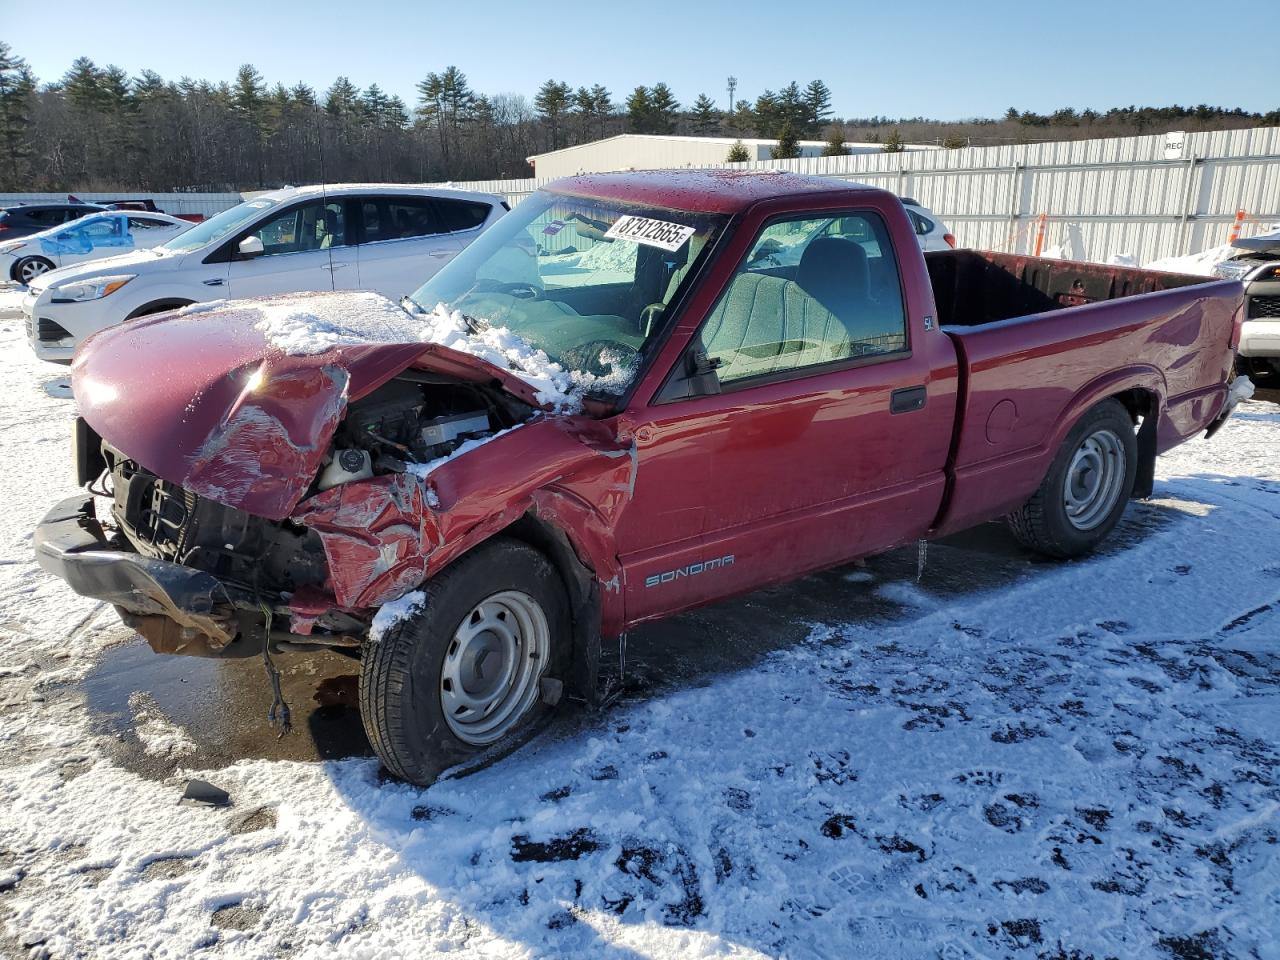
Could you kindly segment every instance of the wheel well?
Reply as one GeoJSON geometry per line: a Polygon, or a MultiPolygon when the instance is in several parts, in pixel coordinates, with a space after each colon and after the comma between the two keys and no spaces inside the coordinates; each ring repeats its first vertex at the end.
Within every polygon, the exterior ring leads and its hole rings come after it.
{"type": "Polygon", "coordinates": [[[1145,499],[1151,496],[1154,485],[1158,408],[1158,397],[1150,391],[1140,388],[1133,388],[1113,395],[1112,399],[1119,401],[1128,411],[1135,424],[1141,424],[1137,434],[1138,461],[1132,498],[1145,499]]]}
{"type": "Polygon", "coordinates": [[[182,299],[165,299],[151,302],[135,309],[124,319],[129,320],[158,313],[191,305],[194,301],[182,299]]]}
{"type": "Polygon", "coordinates": [[[569,684],[579,696],[588,702],[595,702],[600,653],[599,632],[601,605],[599,585],[594,571],[582,562],[564,530],[529,511],[499,533],[526,543],[546,556],[560,575],[570,602],[573,638],[569,671],[569,684]]]}

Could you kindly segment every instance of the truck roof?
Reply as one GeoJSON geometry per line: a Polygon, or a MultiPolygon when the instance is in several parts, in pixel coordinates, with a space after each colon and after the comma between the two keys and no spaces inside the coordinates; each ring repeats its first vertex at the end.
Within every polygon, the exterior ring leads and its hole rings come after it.
{"type": "Polygon", "coordinates": [[[807,176],[781,171],[761,170],[689,169],[685,170],[657,170],[577,175],[554,181],[545,188],[559,193],[610,200],[619,200],[694,212],[736,214],[760,201],[801,194],[861,193],[882,192],[878,188],[823,177],[807,176]]]}

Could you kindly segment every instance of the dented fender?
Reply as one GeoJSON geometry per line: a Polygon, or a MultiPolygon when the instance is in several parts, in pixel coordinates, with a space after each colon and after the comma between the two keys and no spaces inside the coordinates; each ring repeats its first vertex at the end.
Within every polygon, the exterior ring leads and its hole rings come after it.
{"type": "Polygon", "coordinates": [[[607,629],[621,623],[620,568],[611,532],[634,491],[635,460],[630,447],[619,445],[604,424],[584,418],[537,418],[441,465],[424,478],[406,472],[337,486],[302,502],[291,517],[319,533],[328,560],[331,585],[338,605],[347,609],[374,608],[411,590],[467,551],[531,512],[563,531],[584,565],[600,580],[607,629]]]}

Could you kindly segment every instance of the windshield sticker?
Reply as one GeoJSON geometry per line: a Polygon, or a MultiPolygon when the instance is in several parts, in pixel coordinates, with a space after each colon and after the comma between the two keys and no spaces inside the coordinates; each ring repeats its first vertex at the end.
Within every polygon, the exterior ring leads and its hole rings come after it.
{"type": "Polygon", "coordinates": [[[605,233],[606,238],[628,240],[633,242],[656,247],[673,252],[681,248],[695,232],[695,228],[659,220],[630,215],[623,215],[605,233]]]}

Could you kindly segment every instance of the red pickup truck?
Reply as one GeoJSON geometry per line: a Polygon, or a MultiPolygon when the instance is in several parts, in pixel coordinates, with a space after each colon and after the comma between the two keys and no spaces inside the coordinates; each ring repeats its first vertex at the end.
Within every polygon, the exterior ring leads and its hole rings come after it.
{"type": "Polygon", "coordinates": [[[1130,499],[1151,493],[1155,455],[1220,422],[1250,384],[1231,381],[1243,296],[1238,282],[964,250],[921,254],[900,201],[879,189],[780,173],[688,171],[578,176],[538,190],[399,306],[369,293],[341,292],[197,306],[106,330],[84,345],[74,363],[77,474],[92,493],[57,505],[34,536],[39,561],[81,593],[109,601],[161,653],[257,657],[330,648],[360,657],[363,719],[373,746],[392,773],[423,784],[473,752],[510,742],[567,690],[593,696],[600,644],[643,622],[1001,516],[1026,547],[1060,558],[1083,554],[1109,534],[1130,499]]]}

